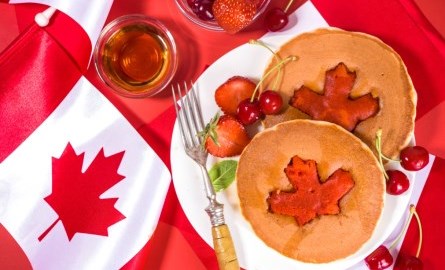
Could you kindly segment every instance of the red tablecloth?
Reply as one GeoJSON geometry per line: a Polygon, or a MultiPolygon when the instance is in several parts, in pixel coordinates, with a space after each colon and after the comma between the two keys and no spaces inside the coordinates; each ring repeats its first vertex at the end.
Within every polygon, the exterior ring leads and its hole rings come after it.
{"type": "MultiPolygon", "coordinates": [[[[363,1],[357,0],[339,0],[335,1],[313,0],[314,4],[329,24],[347,30],[360,31],[375,35],[390,45],[401,55],[407,66],[419,96],[416,134],[417,142],[428,147],[437,157],[418,205],[418,211],[422,218],[424,229],[424,243],[421,257],[425,264],[425,269],[441,269],[442,264],[441,254],[445,253],[445,233],[442,229],[445,225],[445,204],[441,203],[440,199],[445,188],[445,181],[441,179],[445,171],[445,145],[441,142],[445,131],[445,127],[441,125],[445,120],[445,91],[441,90],[445,82],[445,76],[441,75],[445,68],[445,43],[443,38],[423,15],[412,0],[363,1]]],[[[210,32],[199,28],[191,23],[180,14],[173,1],[154,0],[141,2],[136,0],[115,1],[108,20],[127,13],[142,13],[161,19],[172,32],[178,43],[181,64],[173,82],[195,80],[205,68],[225,53],[250,39],[265,34],[260,22],[246,31],[233,36],[223,33],[210,32]]],[[[190,224],[181,208],[172,185],[167,196],[159,224],[152,238],[136,257],[126,265],[125,269],[218,269],[213,251],[199,236],[190,224]]],[[[128,99],[115,95],[100,82],[92,66],[86,75],[124,114],[170,168],[170,141],[175,117],[168,90],[151,99],[128,99]]],[[[8,9],[0,23],[14,22],[7,35],[0,39],[0,46],[7,42],[13,34],[25,28],[42,7],[29,5],[23,6],[19,5],[14,10],[8,9]]],[[[411,226],[401,251],[414,254],[417,246],[417,226],[411,226]]],[[[273,6],[283,6],[288,1],[273,1],[273,6]]],[[[305,1],[296,1],[296,7],[305,1]]]]}

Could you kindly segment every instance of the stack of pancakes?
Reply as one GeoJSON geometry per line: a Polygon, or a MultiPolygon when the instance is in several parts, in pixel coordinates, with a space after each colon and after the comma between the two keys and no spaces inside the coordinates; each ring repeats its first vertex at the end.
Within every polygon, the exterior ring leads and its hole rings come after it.
{"type": "MultiPolygon", "coordinates": [[[[280,48],[276,53],[283,59],[288,56],[293,55],[300,57],[298,61],[287,63],[283,68],[277,91],[282,95],[285,105],[297,90],[303,85],[321,94],[323,90],[326,72],[341,63],[347,65],[348,69],[356,73],[356,80],[350,95],[351,99],[370,93],[379,100],[379,110],[377,114],[359,123],[352,133],[335,124],[316,120],[288,104],[280,115],[267,116],[264,122],[266,129],[256,135],[240,156],[237,172],[237,185],[242,213],[249,222],[257,235],[269,246],[288,257],[305,262],[324,263],[344,258],[355,253],[372,235],[383,210],[385,193],[385,180],[376,158],[374,143],[377,130],[382,129],[383,153],[389,157],[397,157],[400,151],[408,144],[413,132],[417,97],[406,68],[398,54],[381,40],[366,34],[330,28],[303,34],[294,38],[280,48]],[[304,160],[314,160],[317,165],[317,170],[322,183],[336,170],[341,169],[351,172],[355,185],[339,202],[340,213],[335,215],[320,215],[302,227],[298,225],[294,217],[277,214],[272,212],[267,202],[270,193],[277,190],[293,190],[284,170],[294,155],[304,160]]],[[[274,84],[274,76],[270,76],[265,83],[267,89],[274,84]]],[[[277,64],[274,57],[265,72],[277,64]]]]}

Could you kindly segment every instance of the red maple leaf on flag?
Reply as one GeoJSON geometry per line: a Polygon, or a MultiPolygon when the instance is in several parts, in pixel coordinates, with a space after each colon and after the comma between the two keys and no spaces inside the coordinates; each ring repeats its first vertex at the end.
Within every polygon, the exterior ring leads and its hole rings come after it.
{"type": "Polygon", "coordinates": [[[86,171],[82,173],[82,166],[84,158],[84,153],[77,155],[69,142],[60,158],[52,158],[52,193],[44,199],[54,210],[59,216],[48,229],[44,231],[38,239],[40,242],[60,220],[64,227],[70,242],[76,233],[84,233],[108,236],[108,227],[116,223],[125,218],[114,206],[118,198],[111,198],[101,199],[100,195],[126,177],[118,174],[117,171],[124,155],[124,151],[105,157],[103,149],[101,149],[86,171]]]}

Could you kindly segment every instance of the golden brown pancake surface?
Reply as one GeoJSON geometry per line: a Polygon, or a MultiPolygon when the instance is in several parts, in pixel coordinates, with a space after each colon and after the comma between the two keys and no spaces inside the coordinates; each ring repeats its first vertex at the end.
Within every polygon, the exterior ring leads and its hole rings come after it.
{"type": "MultiPolygon", "coordinates": [[[[357,125],[353,133],[368,145],[374,152],[374,141],[377,130],[382,128],[383,153],[389,157],[396,157],[403,148],[409,143],[414,128],[415,112],[417,96],[405,66],[400,57],[394,50],[377,38],[363,33],[345,31],[333,28],[328,28],[302,34],[294,38],[282,46],[276,53],[283,59],[290,55],[298,56],[298,60],[286,64],[282,70],[282,79],[279,83],[278,90],[282,96],[286,105],[295,91],[304,85],[316,92],[321,94],[324,87],[325,73],[342,62],[346,65],[349,70],[356,72],[357,78],[350,94],[350,98],[356,98],[370,93],[379,99],[379,111],[376,115],[361,122],[357,125]]],[[[265,127],[270,127],[277,123],[293,119],[306,119],[311,117],[290,106],[287,105],[282,114],[274,116],[267,116],[264,122],[265,127]]],[[[275,76],[271,75],[264,84],[269,89],[274,86],[275,76]]],[[[271,63],[266,71],[277,63],[272,58],[271,63]]]]}
{"type": "Polygon", "coordinates": [[[301,261],[318,263],[329,262],[349,256],[358,250],[371,236],[381,215],[384,203],[385,185],[383,176],[375,157],[366,145],[346,130],[334,124],[319,121],[307,120],[293,120],[279,124],[256,135],[240,156],[238,167],[236,175],[238,194],[243,215],[248,220],[256,234],[269,246],[288,257],[301,261]],[[318,173],[321,181],[325,180],[335,171],[340,168],[351,173],[354,181],[354,186],[339,202],[340,214],[319,216],[304,226],[298,226],[294,217],[271,213],[267,202],[270,192],[277,190],[288,190],[292,188],[284,170],[291,158],[296,155],[305,160],[314,160],[317,164],[318,173]]]}

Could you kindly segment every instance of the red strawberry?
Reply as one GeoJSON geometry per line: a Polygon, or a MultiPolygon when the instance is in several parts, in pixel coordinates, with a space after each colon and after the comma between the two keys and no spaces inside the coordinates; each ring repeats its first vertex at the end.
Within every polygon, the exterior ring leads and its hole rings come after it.
{"type": "Polygon", "coordinates": [[[246,1],[246,3],[255,5],[258,10],[259,6],[260,8],[261,6],[265,0],[244,0],[245,3],[246,1]]]}
{"type": "Polygon", "coordinates": [[[249,25],[252,21],[257,11],[258,2],[250,0],[216,0],[212,6],[214,17],[221,28],[222,27],[227,33],[233,34],[239,31],[249,25]]]}
{"type": "Polygon", "coordinates": [[[244,127],[235,117],[228,115],[224,115],[219,117],[218,113],[206,127],[204,132],[204,136],[205,147],[211,155],[219,157],[229,157],[239,155],[250,141],[250,138],[244,127]]]}
{"type": "Polygon", "coordinates": [[[237,109],[238,105],[241,101],[251,97],[253,94],[256,84],[250,80],[244,77],[238,76],[234,76],[230,78],[220,86],[219,86],[215,92],[215,100],[217,104],[225,114],[228,114],[234,116],[237,114],[237,109]]]}

